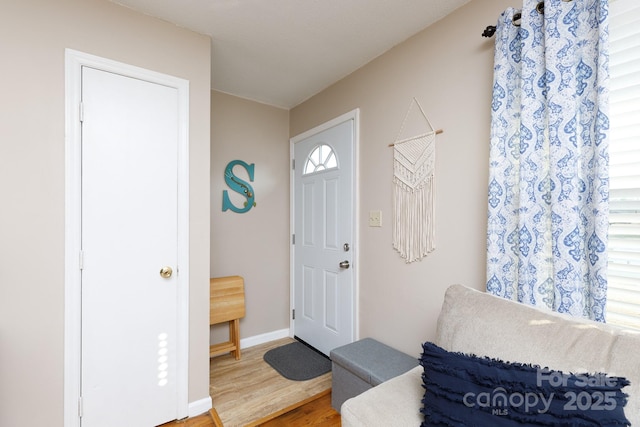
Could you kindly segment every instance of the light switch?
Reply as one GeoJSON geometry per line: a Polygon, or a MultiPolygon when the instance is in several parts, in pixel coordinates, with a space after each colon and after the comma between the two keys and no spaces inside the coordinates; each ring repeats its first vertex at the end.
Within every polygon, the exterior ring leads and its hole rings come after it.
{"type": "Polygon", "coordinates": [[[374,211],[370,211],[369,214],[369,226],[372,227],[381,227],[382,225],[382,212],[378,210],[374,211]]]}

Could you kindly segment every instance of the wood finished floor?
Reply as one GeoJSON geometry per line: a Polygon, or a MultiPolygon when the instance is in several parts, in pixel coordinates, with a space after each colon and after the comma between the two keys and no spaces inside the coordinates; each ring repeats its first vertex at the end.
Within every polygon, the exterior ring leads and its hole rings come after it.
{"type": "MultiPolygon", "coordinates": [[[[331,394],[327,393],[316,399],[301,406],[263,423],[256,424],[261,427],[301,427],[305,426],[326,427],[341,427],[341,423],[340,414],[331,407],[331,394]]],[[[212,409],[212,413],[166,424],[161,427],[225,427],[212,409]]]]}
{"type": "Polygon", "coordinates": [[[331,372],[309,381],[291,381],[281,376],[262,359],[265,352],[272,348],[292,342],[291,338],[286,338],[243,350],[241,360],[237,361],[230,355],[224,355],[211,359],[210,370],[210,392],[214,408],[209,414],[163,425],[165,427],[249,427],[259,426],[270,427],[286,426],[297,427],[304,426],[341,427],[340,415],[331,406],[331,372]]]}

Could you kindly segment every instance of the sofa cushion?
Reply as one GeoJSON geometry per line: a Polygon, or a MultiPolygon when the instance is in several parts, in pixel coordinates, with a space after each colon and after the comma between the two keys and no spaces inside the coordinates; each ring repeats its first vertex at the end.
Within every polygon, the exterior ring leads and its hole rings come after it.
{"type": "Polygon", "coordinates": [[[624,390],[630,397],[625,410],[626,415],[633,425],[640,425],[640,365],[638,357],[640,346],[640,333],[627,331],[608,325],[558,314],[501,298],[459,285],[452,285],[447,290],[438,322],[435,344],[449,351],[480,355],[498,359],[549,367],[565,372],[605,372],[610,375],[624,377],[632,383],[624,390]]]}
{"type": "Polygon", "coordinates": [[[628,396],[620,390],[629,383],[626,379],[602,375],[576,375],[543,369],[533,365],[504,362],[496,359],[484,358],[447,351],[427,341],[423,346],[423,352],[420,362],[424,369],[423,380],[425,390],[422,412],[425,416],[424,426],[455,426],[464,427],[472,425],[509,426],[520,424],[550,426],[572,425],[589,426],[626,426],[630,425],[624,414],[624,408],[628,396]]]}

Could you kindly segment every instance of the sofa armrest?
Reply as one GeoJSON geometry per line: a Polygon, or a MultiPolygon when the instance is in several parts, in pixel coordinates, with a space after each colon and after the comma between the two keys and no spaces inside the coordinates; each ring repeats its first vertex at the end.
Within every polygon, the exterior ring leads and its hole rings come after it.
{"type": "Polygon", "coordinates": [[[417,426],[421,424],[424,418],[420,412],[424,391],[421,378],[423,369],[420,365],[405,373],[382,383],[353,398],[346,400],[341,408],[341,426],[346,427],[390,427],[395,426],[404,427],[413,425],[417,426]]]}

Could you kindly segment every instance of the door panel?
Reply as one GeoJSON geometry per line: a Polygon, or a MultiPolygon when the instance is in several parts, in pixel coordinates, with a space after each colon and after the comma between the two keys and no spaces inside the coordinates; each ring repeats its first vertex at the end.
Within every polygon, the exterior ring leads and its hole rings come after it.
{"type": "Polygon", "coordinates": [[[294,150],[296,168],[294,175],[294,227],[296,238],[294,249],[294,307],[299,307],[294,323],[294,332],[296,336],[328,355],[333,348],[354,341],[354,268],[340,268],[340,262],[347,261],[353,265],[353,217],[354,208],[353,185],[353,164],[354,126],[353,120],[348,120],[295,143],[294,150]],[[335,162],[322,167],[323,156],[328,156],[330,152],[335,156],[335,162]],[[309,162],[316,168],[308,167],[309,162]]]}
{"type": "Polygon", "coordinates": [[[340,223],[339,210],[339,206],[338,195],[339,197],[338,179],[325,180],[325,211],[324,216],[326,220],[325,227],[325,249],[329,250],[337,250],[340,245],[339,240],[339,227],[340,223]]]}
{"type": "Polygon", "coordinates": [[[177,415],[176,357],[177,351],[177,280],[178,238],[177,199],[178,96],[177,89],[83,66],[82,98],[84,114],[82,128],[82,239],[83,262],[82,279],[82,372],[83,426],[151,426],[175,419],[177,415]],[[160,269],[167,266],[174,270],[169,278],[160,277],[160,269]]]}
{"type": "Polygon", "coordinates": [[[325,314],[325,328],[338,334],[340,324],[338,308],[339,308],[339,287],[340,283],[338,274],[330,272],[325,272],[324,289],[324,306],[326,311],[325,314]]]}

